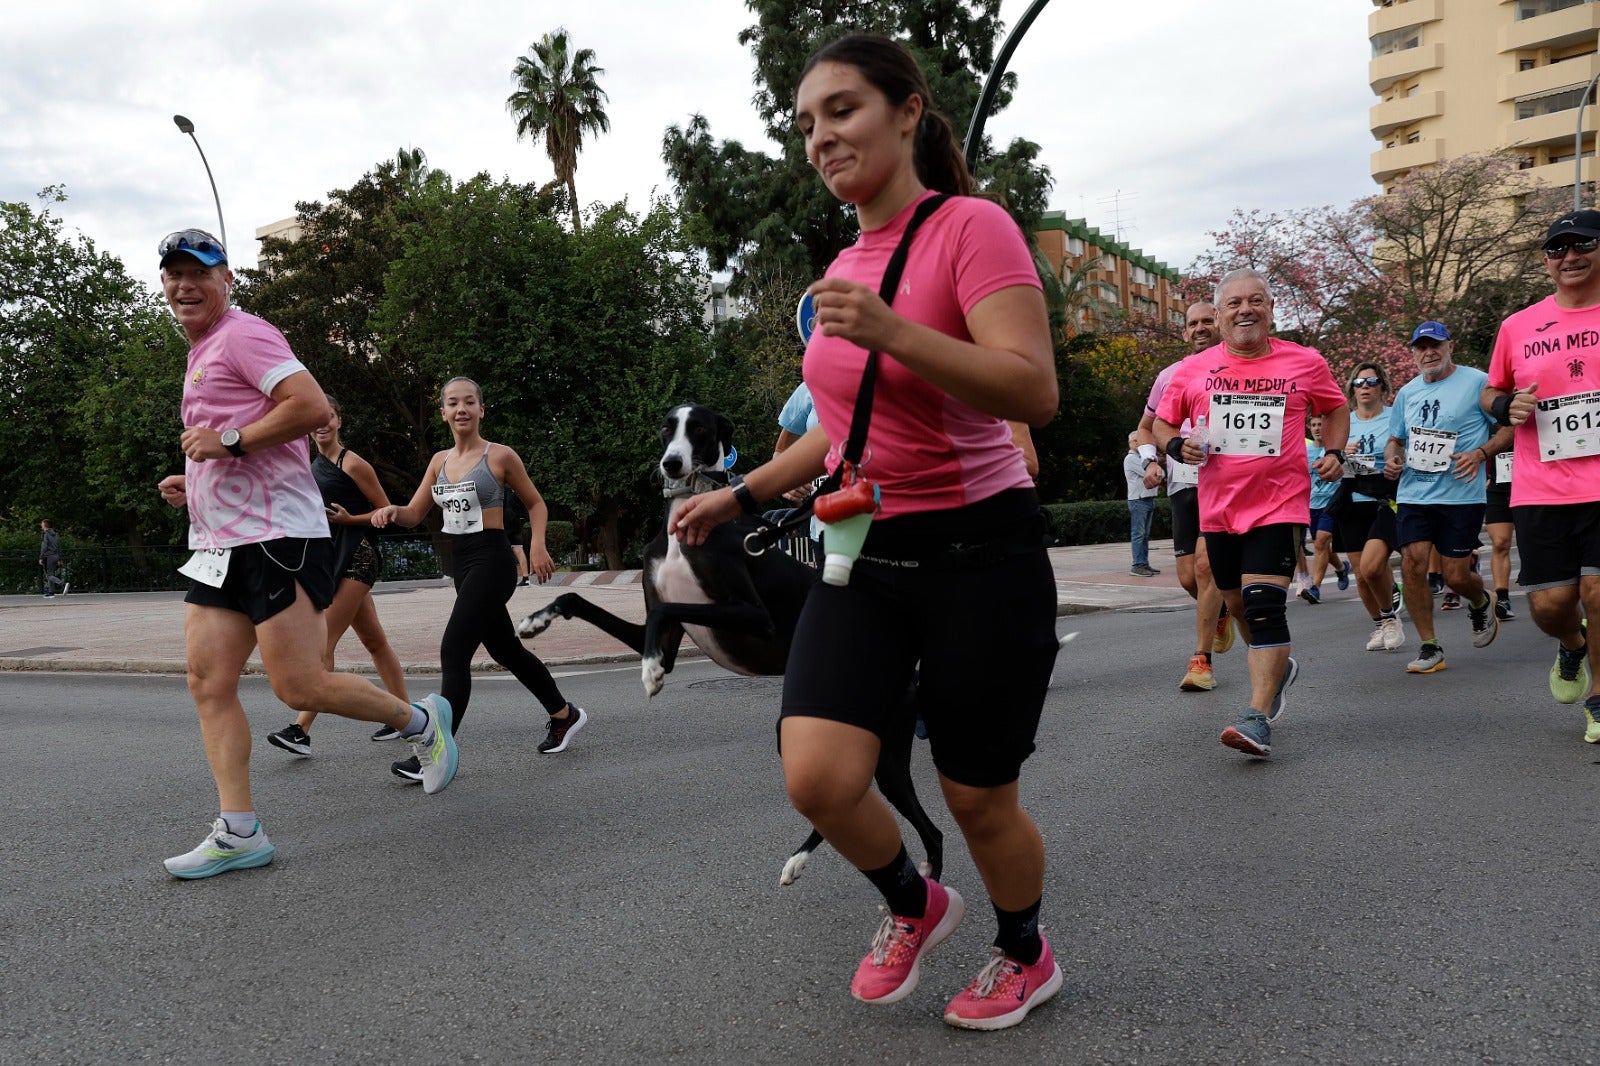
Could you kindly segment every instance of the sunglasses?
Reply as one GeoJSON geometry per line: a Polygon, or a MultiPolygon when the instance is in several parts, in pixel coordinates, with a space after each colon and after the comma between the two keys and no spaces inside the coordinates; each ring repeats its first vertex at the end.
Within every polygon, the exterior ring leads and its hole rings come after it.
{"type": "Polygon", "coordinates": [[[195,251],[226,256],[225,250],[217,239],[204,231],[191,229],[172,233],[161,241],[158,247],[158,254],[162,258],[175,251],[195,251]]]}
{"type": "Polygon", "coordinates": [[[1544,245],[1543,253],[1546,258],[1554,260],[1564,258],[1569,251],[1584,254],[1594,251],[1600,244],[1600,238],[1589,238],[1589,239],[1559,244],[1544,245]]]}
{"type": "Polygon", "coordinates": [[[1354,377],[1350,383],[1352,388],[1369,387],[1381,387],[1383,383],[1382,379],[1376,376],[1354,377]]]}

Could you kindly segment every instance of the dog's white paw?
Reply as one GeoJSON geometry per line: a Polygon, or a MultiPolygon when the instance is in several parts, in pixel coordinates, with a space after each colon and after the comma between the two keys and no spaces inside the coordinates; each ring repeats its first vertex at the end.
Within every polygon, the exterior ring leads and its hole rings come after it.
{"type": "Polygon", "coordinates": [[[541,633],[547,629],[558,614],[548,609],[544,609],[525,617],[518,625],[516,631],[518,636],[524,639],[529,639],[541,633]]]}
{"type": "Polygon", "coordinates": [[[641,663],[641,681],[648,697],[652,698],[661,691],[664,685],[665,672],[658,657],[646,657],[641,663]]]}
{"type": "Polygon", "coordinates": [[[783,867],[780,878],[780,886],[787,886],[796,882],[800,876],[810,857],[811,853],[807,851],[803,851],[792,856],[787,860],[783,867]]]}
{"type": "Polygon", "coordinates": [[[1064,635],[1059,638],[1058,645],[1062,647],[1075,640],[1079,633],[1077,630],[1064,635]]]}
{"type": "Polygon", "coordinates": [[[925,860],[916,864],[919,872],[924,878],[932,878],[932,864],[925,860]]]}

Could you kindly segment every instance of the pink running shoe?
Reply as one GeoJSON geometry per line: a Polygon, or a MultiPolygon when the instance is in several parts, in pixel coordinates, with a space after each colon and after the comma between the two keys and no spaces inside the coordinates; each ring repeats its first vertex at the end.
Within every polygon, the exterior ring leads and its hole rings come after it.
{"type": "Polygon", "coordinates": [[[1013,1026],[1021,1022],[1032,1008],[1052,997],[1062,986],[1063,976],[1047,941],[1036,964],[1026,966],[1004,954],[998,947],[991,959],[972,982],[947,1005],[943,1020],[952,1026],[977,1030],[997,1030],[1013,1026]]]}
{"type": "Polygon", "coordinates": [[[962,897],[954,890],[928,878],[926,915],[919,919],[886,914],[873,940],[871,949],[858,968],[851,985],[851,994],[861,1002],[885,1004],[897,1002],[907,997],[918,985],[921,958],[925,951],[944,940],[955,928],[965,911],[962,897]]]}

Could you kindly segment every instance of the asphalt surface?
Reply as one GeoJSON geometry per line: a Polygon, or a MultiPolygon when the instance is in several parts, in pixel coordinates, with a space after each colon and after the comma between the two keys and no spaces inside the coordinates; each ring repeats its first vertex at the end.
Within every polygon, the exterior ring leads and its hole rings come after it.
{"type": "MultiPolygon", "coordinates": [[[[1552,644],[1522,616],[1486,650],[1471,649],[1464,611],[1438,616],[1450,669],[1424,678],[1403,673],[1408,654],[1365,653],[1366,616],[1330,582],[1322,606],[1290,605],[1300,675],[1265,762],[1222,748],[1216,735],[1243,708],[1243,647],[1217,657],[1219,689],[1194,695],[1177,691],[1192,630],[1181,593],[1060,619],[1078,638],[1063,651],[1021,794],[1047,840],[1045,927],[1067,976],[1063,992],[1014,1031],[970,1035],[941,1024],[942,1005],[983,963],[993,926],[976,873],[941,801],[924,744],[913,755],[922,800],[946,832],[947,880],[969,899],[968,917],[925,962],[922,985],[904,1004],[870,1009],[849,999],[848,980],[876,925],[874,893],[833,854],[821,852],[795,887],[779,888],[777,871],[806,828],[785,802],[772,738],[780,681],[732,677],[703,661],[681,662],[661,695],[646,702],[630,662],[559,668],[562,689],[594,718],[560,757],[534,753],[543,726],[515,682],[490,672],[478,677],[457,782],[434,798],[395,782],[384,769],[404,749],[369,742],[359,723],[319,722],[309,761],[258,744],[253,763],[257,805],[280,852],[271,866],[186,884],[166,877],[158,863],[203,836],[214,799],[181,675],[28,670],[0,678],[8,773],[0,776],[0,1063],[222,1062],[863,1063],[1007,1061],[1093,1063],[1574,1063],[1595,1061],[1597,829],[1585,813],[1600,774],[1600,749],[1582,744],[1581,710],[1554,705],[1545,686],[1552,644]]],[[[257,736],[289,719],[260,677],[242,686],[257,736]]],[[[16,621],[19,611],[91,609],[68,602],[0,611],[7,648],[44,646],[16,621]]],[[[171,623],[156,598],[146,630],[171,623]]],[[[78,648],[100,648],[80,618],[78,648]]]]}

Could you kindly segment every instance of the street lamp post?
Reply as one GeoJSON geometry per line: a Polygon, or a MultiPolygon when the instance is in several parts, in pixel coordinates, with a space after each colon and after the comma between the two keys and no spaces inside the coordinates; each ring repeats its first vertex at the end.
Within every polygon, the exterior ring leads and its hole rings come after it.
{"type": "Polygon", "coordinates": [[[1590,98],[1595,92],[1596,84],[1600,82],[1600,74],[1596,74],[1589,83],[1579,104],[1574,146],[1574,157],[1575,173],[1573,210],[1581,210],[1582,166],[1584,153],[1582,148],[1583,122],[1584,112],[1590,98]]]}
{"type": "Polygon", "coordinates": [[[181,115],[173,115],[173,121],[181,132],[190,136],[200,155],[210,183],[218,216],[220,236],[224,248],[228,248],[225,225],[215,182],[207,160],[194,134],[195,128],[193,122],[181,115]]]}
{"type": "Polygon", "coordinates": [[[1010,58],[1026,31],[1049,0],[1034,0],[1008,36],[986,79],[969,125],[964,144],[964,153],[969,170],[974,167],[989,109],[992,103],[1010,58]]]}

